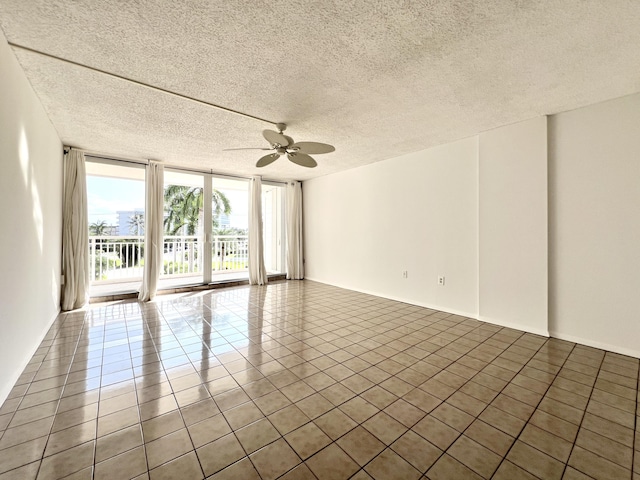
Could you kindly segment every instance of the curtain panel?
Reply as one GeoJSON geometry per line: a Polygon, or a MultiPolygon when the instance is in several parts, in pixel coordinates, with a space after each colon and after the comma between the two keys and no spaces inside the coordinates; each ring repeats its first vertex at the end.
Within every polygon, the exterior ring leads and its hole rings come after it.
{"type": "Polygon", "coordinates": [[[287,212],[286,225],[286,278],[300,280],[304,278],[303,236],[302,209],[302,186],[301,182],[292,182],[287,185],[286,208],[287,212]]]}
{"type": "Polygon", "coordinates": [[[248,268],[249,266],[249,283],[252,285],[263,285],[267,283],[267,275],[264,262],[263,247],[262,203],[261,200],[262,194],[261,177],[253,177],[250,182],[249,197],[249,233],[248,237],[249,249],[248,268]]]}
{"type": "Polygon", "coordinates": [[[163,229],[164,207],[164,166],[156,162],[149,162],[146,168],[145,224],[145,245],[143,279],[138,298],[142,301],[148,301],[153,299],[157,293],[158,279],[163,267],[163,229]]]}
{"type": "Polygon", "coordinates": [[[66,311],[80,308],[88,302],[90,282],[88,232],[88,218],[85,159],[84,152],[71,147],[64,156],[64,180],[62,258],[62,273],[64,280],[61,297],[61,310],[66,311]]]}

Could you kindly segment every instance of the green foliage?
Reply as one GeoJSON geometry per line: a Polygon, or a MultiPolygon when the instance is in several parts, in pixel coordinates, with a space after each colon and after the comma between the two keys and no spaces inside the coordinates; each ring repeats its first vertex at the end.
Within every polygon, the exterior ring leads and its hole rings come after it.
{"type": "Polygon", "coordinates": [[[94,264],[93,275],[95,280],[106,280],[107,276],[105,272],[107,272],[113,269],[121,267],[122,262],[118,256],[114,254],[100,254],[94,256],[94,264]]]}
{"type": "Polygon", "coordinates": [[[189,273],[189,264],[184,262],[176,262],[164,260],[163,270],[164,274],[174,274],[189,273]]]}
{"type": "Polygon", "coordinates": [[[219,257],[214,259],[212,262],[212,270],[216,271],[225,270],[242,270],[248,268],[248,261],[246,257],[237,257],[234,255],[227,255],[222,263],[219,257]]]}
{"type": "MultiPolygon", "coordinates": [[[[165,212],[164,226],[166,235],[178,235],[181,230],[184,226],[186,230],[186,235],[196,235],[198,231],[198,225],[202,218],[204,209],[204,195],[203,188],[177,185],[170,185],[165,188],[164,194],[165,212]]],[[[231,211],[231,205],[229,200],[224,193],[218,190],[214,189],[212,193],[212,201],[215,227],[215,217],[222,213],[229,214],[231,211]]]]}
{"type": "Polygon", "coordinates": [[[97,236],[101,236],[106,235],[108,226],[106,222],[107,221],[99,221],[93,223],[89,225],[89,231],[90,235],[97,236]]]}

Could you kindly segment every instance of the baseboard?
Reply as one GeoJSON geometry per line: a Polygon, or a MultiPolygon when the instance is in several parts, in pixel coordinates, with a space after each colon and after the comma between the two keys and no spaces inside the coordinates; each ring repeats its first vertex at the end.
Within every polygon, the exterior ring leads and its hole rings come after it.
{"type": "Polygon", "coordinates": [[[5,384],[0,387],[0,406],[4,403],[19,378],[46,336],[52,325],[58,317],[61,312],[61,310],[59,306],[57,312],[47,324],[40,336],[38,338],[33,347],[29,351],[21,364],[10,378],[8,378],[5,384]]]}
{"type": "Polygon", "coordinates": [[[379,292],[356,288],[355,287],[337,283],[332,283],[306,276],[305,280],[312,281],[345,289],[392,300],[400,302],[440,311],[447,313],[458,315],[474,319],[477,319],[477,313],[473,313],[449,308],[438,305],[421,302],[415,300],[397,296],[390,295],[379,292]]]}
{"type": "Polygon", "coordinates": [[[489,317],[483,316],[479,316],[478,320],[488,323],[512,329],[529,333],[546,337],[550,337],[550,332],[546,329],[539,329],[527,327],[521,324],[496,319],[489,317]]]}
{"type": "Polygon", "coordinates": [[[551,337],[595,348],[636,358],[640,358],[640,350],[626,348],[585,338],[553,331],[551,331],[551,337]]]}

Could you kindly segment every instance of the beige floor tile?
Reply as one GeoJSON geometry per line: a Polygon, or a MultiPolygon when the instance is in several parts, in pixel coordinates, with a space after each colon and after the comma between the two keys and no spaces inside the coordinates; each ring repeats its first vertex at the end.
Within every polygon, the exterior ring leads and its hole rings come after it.
{"type": "Polygon", "coordinates": [[[573,444],[532,424],[528,424],[518,439],[530,445],[564,463],[568,460],[573,444]]]}
{"type": "Polygon", "coordinates": [[[380,411],[376,407],[360,397],[356,397],[339,406],[339,409],[346,414],[356,422],[360,424],[380,411]]]}
{"type": "Polygon", "coordinates": [[[142,429],[144,442],[148,443],[156,439],[185,427],[185,423],[178,410],[159,416],[153,418],[142,423],[142,429]]]}
{"type": "Polygon", "coordinates": [[[197,448],[205,444],[213,441],[231,432],[232,430],[229,426],[226,420],[222,414],[217,414],[201,422],[191,425],[187,428],[194,446],[197,448]]]}
{"type": "Polygon", "coordinates": [[[305,382],[301,380],[281,388],[280,390],[290,401],[294,403],[299,401],[315,393],[315,390],[305,383],[305,382]]]}
{"type": "Polygon", "coordinates": [[[172,480],[178,478],[182,480],[200,480],[204,478],[203,472],[195,452],[192,451],[186,454],[160,466],[150,470],[149,474],[150,480],[172,480]]]}
{"type": "Polygon", "coordinates": [[[121,429],[135,424],[139,422],[139,412],[137,406],[134,406],[106,416],[98,417],[98,426],[97,433],[99,437],[105,435],[107,435],[121,429]]]}
{"type": "Polygon", "coordinates": [[[0,474],[14,469],[41,459],[44,451],[47,440],[47,436],[44,436],[39,438],[4,449],[0,451],[0,474]]]}
{"type": "Polygon", "coordinates": [[[633,449],[598,434],[585,429],[581,429],[578,434],[575,444],[597,455],[615,463],[631,471],[633,459],[633,449]]]}
{"type": "MultiPolygon", "coordinates": [[[[429,394],[418,388],[416,388],[403,396],[403,399],[421,410],[426,413],[430,413],[434,409],[438,407],[442,402],[439,398],[429,394]]],[[[362,396],[364,397],[364,393],[362,396]]]]}
{"type": "Polygon", "coordinates": [[[223,414],[232,429],[238,429],[265,417],[253,402],[250,401],[230,409],[223,412],[223,414]]]}
{"type": "Polygon", "coordinates": [[[333,404],[327,400],[321,395],[316,393],[303,399],[296,403],[296,406],[306,414],[309,418],[314,419],[334,408],[333,404]]]}
{"type": "Polygon", "coordinates": [[[403,399],[399,399],[384,409],[384,412],[407,427],[411,427],[424,417],[426,413],[403,399]]]}
{"type": "Polygon", "coordinates": [[[38,474],[38,478],[48,479],[49,478],[60,478],[65,477],[94,464],[94,454],[95,442],[91,441],[45,458],[43,460],[38,474]]]}
{"type": "Polygon", "coordinates": [[[518,466],[541,478],[552,480],[561,478],[564,468],[564,464],[558,461],[536,449],[520,441],[516,441],[506,458],[518,466]]]}
{"type": "Polygon", "coordinates": [[[329,444],[332,440],[318,427],[312,422],[311,422],[291,432],[285,436],[285,439],[302,459],[304,460],[329,444]]]}
{"type": "Polygon", "coordinates": [[[338,409],[334,409],[314,420],[314,423],[318,426],[331,438],[335,440],[354,428],[358,425],[348,416],[338,409]]]}
{"type": "Polygon", "coordinates": [[[384,412],[379,412],[361,425],[372,433],[380,440],[387,445],[389,445],[406,432],[409,429],[384,412]]]}
{"type": "Polygon", "coordinates": [[[231,433],[201,447],[196,450],[198,458],[204,472],[205,476],[209,476],[223,469],[244,457],[245,453],[242,447],[233,433],[231,433]]]}
{"type": "MultiPolygon", "coordinates": [[[[502,462],[492,478],[492,480],[538,480],[538,478],[533,475],[525,470],[506,460],[502,462]]],[[[566,475],[563,477],[566,479],[566,475]]]]}
{"type": "Polygon", "coordinates": [[[95,439],[96,437],[96,419],[76,426],[50,434],[44,456],[46,457],[95,439]]]}
{"type": "Polygon", "coordinates": [[[280,438],[280,434],[267,419],[263,419],[235,431],[235,433],[238,439],[247,453],[250,454],[259,449],[280,438]]]}
{"type": "Polygon", "coordinates": [[[140,420],[145,421],[172,411],[178,409],[178,406],[176,401],[174,395],[167,395],[165,396],[139,405],[140,420]]]}
{"type": "Polygon", "coordinates": [[[342,437],[336,442],[345,452],[361,466],[363,466],[373,459],[377,455],[385,449],[385,445],[360,425],[342,437]]]}
{"type": "Polygon", "coordinates": [[[446,454],[445,454],[438,459],[438,460],[427,472],[428,479],[433,480],[449,480],[453,479],[468,480],[481,480],[482,478],[464,465],[446,454]]]}
{"type": "Polygon", "coordinates": [[[284,435],[310,421],[310,420],[296,405],[290,405],[268,416],[269,420],[282,435],[284,435]]]}
{"type": "MultiPolygon", "coordinates": [[[[535,408],[532,406],[524,403],[507,395],[501,393],[493,400],[490,406],[497,408],[510,415],[520,419],[525,422],[529,419],[535,408]]],[[[550,400],[549,398],[544,400],[550,400]]]]}
{"type": "Polygon", "coordinates": [[[588,412],[629,428],[633,428],[635,423],[635,417],[634,413],[622,410],[596,401],[591,399],[587,407],[587,412],[588,412]]]}
{"type": "Polygon", "coordinates": [[[105,461],[95,464],[94,480],[108,480],[118,478],[132,478],[144,473],[147,471],[147,461],[143,447],[139,447],[122,454],[111,458],[105,461]]]}
{"type": "Polygon", "coordinates": [[[305,463],[309,468],[319,479],[328,480],[345,480],[351,477],[359,468],[357,464],[339,447],[334,443],[309,458],[305,463]]]}
{"type": "Polygon", "coordinates": [[[95,461],[100,462],[131,449],[144,444],[140,425],[135,425],[99,438],[96,443],[95,461]]]}
{"type": "Polygon", "coordinates": [[[355,397],[357,395],[342,384],[335,384],[318,392],[322,395],[328,400],[335,406],[338,406],[342,404],[355,397]]]}
{"type": "Polygon", "coordinates": [[[145,445],[149,468],[152,469],[177,457],[184,454],[193,449],[193,445],[189,436],[187,429],[185,428],[164,436],[145,445]]]}
{"type": "Polygon", "coordinates": [[[263,480],[272,480],[280,476],[290,470],[301,462],[299,457],[283,439],[272,443],[252,454],[249,457],[263,480]]]}
{"type": "Polygon", "coordinates": [[[317,478],[305,464],[300,464],[282,476],[279,480],[317,480],[317,478]]]}
{"type": "MultiPolygon", "coordinates": [[[[385,408],[395,401],[397,400],[397,396],[380,387],[376,385],[371,388],[360,394],[360,396],[368,402],[375,406],[381,410],[385,408]]],[[[412,398],[416,399],[417,397],[415,394],[412,398]]],[[[428,395],[420,390],[418,391],[428,395]]],[[[408,400],[409,401],[415,405],[415,403],[408,400]]]]}
{"type": "Polygon", "coordinates": [[[49,434],[52,425],[54,420],[54,416],[50,416],[39,420],[21,425],[17,427],[7,429],[0,437],[0,450],[14,446],[49,434]]]}
{"type": "Polygon", "coordinates": [[[265,415],[269,415],[287,406],[291,405],[291,401],[286,398],[280,391],[275,391],[263,396],[255,399],[254,402],[262,412],[265,415]]]}
{"type": "Polygon", "coordinates": [[[473,470],[484,478],[490,478],[496,470],[503,458],[487,448],[474,441],[465,435],[461,435],[452,445],[446,453],[473,470]]]}
{"type": "Polygon", "coordinates": [[[213,480],[236,480],[240,479],[245,480],[261,480],[261,479],[255,468],[248,457],[247,457],[227,467],[219,472],[207,478],[213,480]]]}
{"type": "Polygon", "coordinates": [[[476,420],[465,430],[464,435],[465,435],[478,443],[486,447],[501,457],[505,455],[515,440],[515,438],[488,424],[483,421],[478,419],[476,420]]]}
{"type": "Polygon", "coordinates": [[[617,464],[612,462],[578,446],[575,446],[571,454],[568,464],[577,470],[583,472],[589,472],[589,476],[598,479],[629,478],[631,472],[617,464]]]}
{"type": "Polygon", "coordinates": [[[41,461],[37,461],[15,469],[10,470],[5,473],[0,473],[0,480],[35,480],[40,466],[41,461]]]}
{"type": "Polygon", "coordinates": [[[394,478],[455,479],[490,477],[500,480],[543,478],[629,478],[640,480],[639,360],[585,346],[491,325],[459,316],[307,281],[270,283],[267,287],[240,286],[191,296],[171,295],[146,304],[128,301],[93,306],[85,311],[61,315],[0,408],[0,480],[22,480],[69,474],[69,480],[192,478],[241,479],[280,478],[285,480],[347,478],[355,480],[394,478]]]}
{"type": "Polygon", "coordinates": [[[417,434],[410,430],[392,444],[391,448],[398,454],[418,470],[425,473],[442,454],[441,450],[417,434]]]}
{"type": "Polygon", "coordinates": [[[439,420],[460,432],[464,431],[473,421],[474,417],[446,402],[435,408],[431,414],[433,417],[439,420]]]}

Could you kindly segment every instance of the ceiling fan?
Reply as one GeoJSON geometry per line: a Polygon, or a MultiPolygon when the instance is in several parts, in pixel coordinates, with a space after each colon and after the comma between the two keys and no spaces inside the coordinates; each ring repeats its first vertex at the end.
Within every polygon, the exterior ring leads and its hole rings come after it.
{"type": "Polygon", "coordinates": [[[295,164],[309,168],[313,168],[317,166],[317,162],[308,154],[320,154],[329,153],[335,151],[335,147],[327,144],[315,142],[296,142],[289,136],[282,134],[286,128],[286,124],[282,123],[277,123],[276,127],[280,131],[266,130],[262,131],[263,136],[271,146],[271,148],[245,148],[225,149],[225,151],[238,150],[274,150],[273,152],[264,156],[257,161],[256,167],[264,167],[272,163],[282,155],[286,154],[288,159],[295,164]]]}

